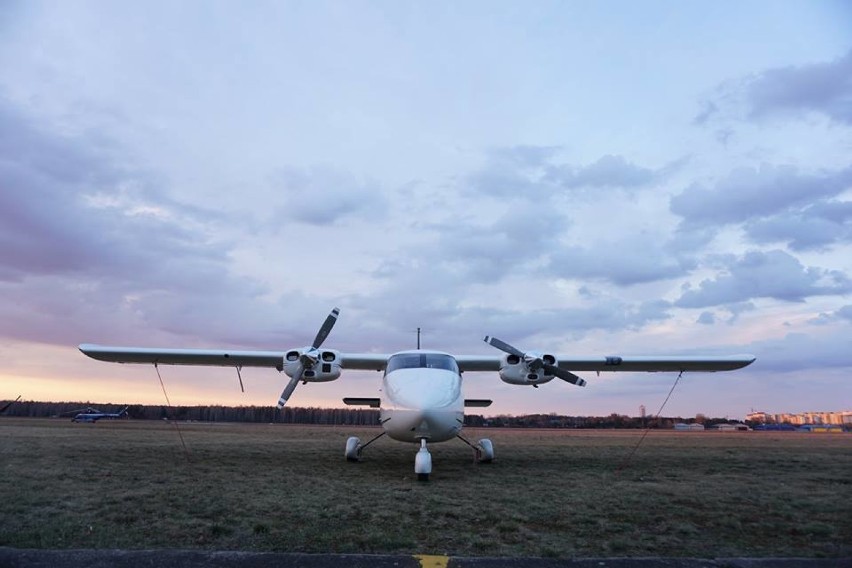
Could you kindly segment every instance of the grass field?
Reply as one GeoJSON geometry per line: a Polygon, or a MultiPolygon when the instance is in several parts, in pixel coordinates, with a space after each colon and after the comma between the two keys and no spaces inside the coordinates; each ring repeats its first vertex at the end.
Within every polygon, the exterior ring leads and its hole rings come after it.
{"type": "Polygon", "coordinates": [[[167,423],[124,421],[72,425],[68,420],[0,419],[0,545],[25,548],[191,548],[313,552],[424,553],[475,556],[754,556],[847,556],[852,554],[852,434],[651,432],[625,470],[616,471],[642,434],[636,431],[465,430],[468,439],[488,435],[494,441],[497,460],[491,465],[474,465],[470,449],[459,441],[432,445],[434,471],[430,483],[418,483],[413,472],[415,446],[383,439],[369,447],[361,464],[345,463],[343,449],[347,435],[369,438],[379,430],[281,425],[189,424],[180,426],[191,455],[188,463],[173,427],[167,423]]]}

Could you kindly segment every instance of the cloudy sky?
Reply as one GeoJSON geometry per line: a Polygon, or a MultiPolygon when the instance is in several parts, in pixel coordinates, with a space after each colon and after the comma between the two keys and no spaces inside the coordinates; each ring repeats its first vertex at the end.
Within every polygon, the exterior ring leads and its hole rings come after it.
{"type": "MultiPolygon", "coordinates": [[[[742,417],[752,408],[770,411],[842,410],[852,408],[852,10],[847,2],[438,2],[4,2],[0,24],[0,398],[161,403],[162,394],[153,368],[100,363],[83,357],[75,347],[84,342],[139,346],[283,349],[308,344],[331,307],[341,307],[341,318],[326,346],[352,351],[390,352],[413,347],[419,325],[425,347],[470,354],[495,352],[481,340],[488,333],[525,348],[573,355],[753,353],[759,360],[743,372],[685,375],[664,414],[742,417]]],[[[495,374],[466,374],[467,396],[494,398],[493,413],[638,414],[640,403],[656,412],[675,378],[667,374],[590,375],[586,389],[552,383],[538,389],[505,385],[495,374]]],[[[231,369],[162,368],[172,403],[274,404],[286,379],[273,370],[244,370],[245,395],[231,369]]],[[[299,387],[291,404],[339,406],[341,396],[376,396],[379,374],[350,372],[337,382],[299,387]]]]}

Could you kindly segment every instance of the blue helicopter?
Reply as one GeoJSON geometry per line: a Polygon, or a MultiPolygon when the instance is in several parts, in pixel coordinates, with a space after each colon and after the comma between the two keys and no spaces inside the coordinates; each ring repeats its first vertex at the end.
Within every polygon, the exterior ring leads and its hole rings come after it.
{"type": "MultiPolygon", "coordinates": [[[[119,419],[126,415],[129,407],[127,407],[116,413],[104,413],[92,408],[88,408],[84,411],[77,414],[72,418],[72,422],[77,422],[94,423],[101,419],[119,419]]],[[[70,411],[74,413],[78,411],[70,411]]]]}

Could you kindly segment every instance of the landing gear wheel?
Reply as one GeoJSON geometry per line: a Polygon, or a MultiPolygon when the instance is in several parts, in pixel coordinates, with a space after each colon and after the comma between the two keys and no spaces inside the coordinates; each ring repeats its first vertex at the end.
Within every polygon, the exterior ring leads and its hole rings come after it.
{"type": "Polygon", "coordinates": [[[349,437],[346,444],[345,453],[346,460],[352,462],[356,462],[360,461],[361,453],[361,443],[359,437],[349,437]]]}
{"type": "Polygon", "coordinates": [[[427,448],[426,439],[420,439],[421,446],[415,457],[415,472],[417,475],[419,481],[428,481],[432,468],[432,462],[431,455],[427,448]]]}
{"type": "Polygon", "coordinates": [[[478,457],[478,463],[491,463],[494,459],[494,452],[493,445],[490,439],[483,438],[478,441],[478,450],[479,448],[478,457]]]}

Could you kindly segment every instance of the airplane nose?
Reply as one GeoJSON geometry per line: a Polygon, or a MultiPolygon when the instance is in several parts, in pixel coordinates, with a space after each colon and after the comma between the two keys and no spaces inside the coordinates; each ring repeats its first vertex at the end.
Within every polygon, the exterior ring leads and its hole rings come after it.
{"type": "Polygon", "coordinates": [[[394,426],[407,432],[411,439],[425,438],[429,440],[446,439],[453,437],[460,427],[455,413],[449,409],[442,410],[430,409],[396,409],[393,415],[394,426]]]}

